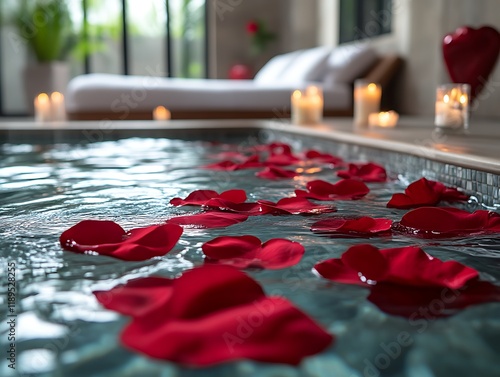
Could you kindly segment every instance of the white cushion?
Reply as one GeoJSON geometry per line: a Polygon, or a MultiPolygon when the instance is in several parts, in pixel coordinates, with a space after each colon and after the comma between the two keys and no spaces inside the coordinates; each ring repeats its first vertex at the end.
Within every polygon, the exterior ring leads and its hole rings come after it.
{"type": "Polygon", "coordinates": [[[282,74],[280,77],[280,81],[287,82],[301,83],[311,81],[319,81],[323,79],[326,71],[328,59],[331,53],[331,49],[324,47],[318,47],[316,48],[298,51],[299,53],[292,62],[282,74]]]}
{"type": "Polygon", "coordinates": [[[301,50],[286,54],[277,56],[270,60],[257,74],[254,80],[258,83],[268,82],[273,83],[277,83],[298,84],[313,81],[322,81],[327,67],[327,62],[331,52],[331,49],[324,47],[318,47],[310,49],[301,50]]]}
{"type": "Polygon", "coordinates": [[[254,81],[259,83],[270,82],[274,82],[279,81],[280,76],[293,61],[300,52],[298,50],[293,52],[276,56],[269,60],[257,73],[254,78],[254,81]]]}
{"type": "Polygon", "coordinates": [[[351,45],[346,45],[335,48],[330,55],[327,62],[327,72],[324,78],[323,82],[325,86],[333,86],[338,83],[352,83],[371,68],[376,63],[378,59],[377,53],[370,47],[366,45],[355,44],[351,45]]]}

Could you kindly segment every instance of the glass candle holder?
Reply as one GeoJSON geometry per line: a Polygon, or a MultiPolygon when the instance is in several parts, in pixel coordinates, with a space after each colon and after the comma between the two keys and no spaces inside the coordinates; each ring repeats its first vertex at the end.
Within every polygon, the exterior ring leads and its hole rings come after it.
{"type": "Polygon", "coordinates": [[[435,118],[435,126],[445,130],[452,130],[456,131],[469,129],[469,105],[471,89],[470,84],[446,84],[438,87],[436,93],[435,118]]]}
{"type": "Polygon", "coordinates": [[[358,128],[367,128],[369,124],[369,117],[371,113],[380,113],[380,107],[382,91],[381,86],[375,83],[371,83],[364,80],[355,80],[354,97],[354,125],[358,128]]]}
{"type": "Polygon", "coordinates": [[[293,124],[300,125],[314,125],[322,122],[323,115],[324,102],[322,88],[315,86],[309,86],[304,90],[295,90],[291,97],[291,119],[293,124]]]}

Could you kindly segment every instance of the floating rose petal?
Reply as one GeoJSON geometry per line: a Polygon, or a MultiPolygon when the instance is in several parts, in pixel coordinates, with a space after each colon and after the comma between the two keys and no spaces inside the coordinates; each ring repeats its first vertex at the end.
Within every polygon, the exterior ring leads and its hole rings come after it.
{"type": "Polygon", "coordinates": [[[287,166],[297,164],[301,160],[293,154],[291,148],[288,144],[280,143],[273,143],[269,145],[269,152],[270,154],[265,162],[266,165],[271,166],[287,166]]]}
{"type": "Polygon", "coordinates": [[[260,240],[256,237],[247,235],[248,236],[228,237],[219,237],[202,245],[203,252],[208,257],[208,261],[213,263],[228,264],[238,268],[243,268],[254,267],[266,269],[280,269],[290,267],[298,263],[301,259],[305,251],[304,247],[301,244],[284,239],[272,239],[262,244],[260,240]]]}
{"type": "Polygon", "coordinates": [[[500,288],[488,282],[475,279],[467,282],[465,286],[457,290],[447,288],[425,287],[414,287],[400,286],[392,284],[378,284],[372,288],[368,300],[377,306],[386,313],[405,317],[414,320],[421,318],[427,320],[442,317],[447,317],[456,314],[457,312],[470,306],[491,302],[500,302],[500,288]]]}
{"type": "Polygon", "coordinates": [[[447,187],[440,183],[423,178],[407,186],[404,194],[398,193],[393,195],[386,207],[391,208],[406,209],[427,206],[435,206],[441,201],[463,201],[468,200],[468,196],[461,193],[456,189],[447,187]]]}
{"type": "Polygon", "coordinates": [[[387,182],[387,174],[385,168],[379,165],[372,163],[363,164],[359,165],[350,163],[348,171],[338,171],[336,176],[346,179],[357,179],[366,182],[387,182]]]}
{"type": "Polygon", "coordinates": [[[256,216],[264,214],[261,207],[260,203],[234,203],[234,202],[218,198],[215,198],[208,201],[204,204],[203,208],[210,210],[226,211],[236,213],[243,214],[247,216],[256,216]]]}
{"type": "Polygon", "coordinates": [[[259,155],[252,155],[244,161],[240,163],[229,160],[227,160],[216,163],[203,166],[206,169],[228,171],[234,171],[239,170],[257,168],[262,167],[265,165],[259,161],[259,155]]]}
{"type": "Polygon", "coordinates": [[[461,236],[473,234],[479,234],[496,233],[500,232],[500,215],[494,212],[483,210],[479,210],[472,213],[455,208],[423,207],[411,211],[404,215],[400,222],[393,225],[393,229],[402,232],[430,238],[437,237],[448,237],[461,236]]]}
{"type": "Polygon", "coordinates": [[[392,220],[380,218],[361,217],[354,219],[337,218],[322,220],[313,224],[310,230],[316,233],[348,236],[361,237],[366,237],[390,234],[392,224],[392,220]]]}
{"type": "Polygon", "coordinates": [[[368,194],[370,190],[363,182],[352,179],[346,179],[334,184],[321,180],[310,181],[307,185],[307,191],[300,190],[296,190],[295,193],[297,197],[304,197],[321,201],[342,200],[357,200],[368,194]]]}
{"type": "Polygon", "coordinates": [[[63,249],[74,252],[81,253],[93,252],[102,255],[104,255],[127,261],[141,261],[150,259],[156,256],[162,256],[168,253],[176,244],[182,234],[182,228],[176,225],[170,224],[133,229],[127,233],[117,224],[111,221],[86,220],[79,223],[62,233],[60,237],[60,243],[63,249]]]}
{"type": "Polygon", "coordinates": [[[336,208],[333,206],[316,205],[305,198],[297,197],[293,197],[291,198],[285,198],[280,200],[276,203],[262,200],[258,201],[262,208],[263,214],[284,215],[292,214],[297,215],[314,215],[335,212],[336,208]]]}
{"type": "Polygon", "coordinates": [[[327,153],[323,153],[316,150],[308,150],[305,154],[305,158],[311,160],[317,160],[323,163],[327,164],[331,164],[335,166],[342,165],[344,161],[339,157],[327,153]]]}
{"type": "Polygon", "coordinates": [[[342,255],[341,259],[334,259],[319,263],[315,267],[320,275],[330,280],[342,283],[362,285],[368,286],[381,283],[388,283],[405,286],[420,287],[441,287],[453,289],[458,289],[462,287],[470,280],[478,277],[477,271],[473,269],[454,261],[443,262],[430,256],[418,247],[410,247],[380,250],[370,245],[357,245],[351,247],[342,255]]]}
{"type": "Polygon", "coordinates": [[[250,359],[263,362],[282,363],[297,365],[305,357],[319,353],[332,344],[333,338],[307,316],[285,299],[276,297],[267,297],[258,283],[245,274],[230,266],[216,266],[207,265],[185,272],[181,277],[174,280],[166,279],[164,286],[165,292],[163,298],[160,292],[162,284],[157,281],[143,283],[144,292],[138,293],[138,281],[134,282],[133,292],[128,295],[129,284],[105,293],[99,292],[97,298],[101,301],[102,297],[106,297],[108,307],[134,316],[133,320],[123,331],[121,339],[125,346],[154,358],[171,361],[191,366],[207,366],[240,359],[250,359]],[[147,309],[134,308],[130,303],[139,301],[137,297],[144,302],[147,309]],[[161,297],[161,302],[154,306],[150,304],[161,297]],[[156,286],[160,290],[149,290],[150,285],[156,286]]]}
{"type": "Polygon", "coordinates": [[[242,214],[223,212],[211,211],[203,213],[192,215],[180,216],[168,219],[167,223],[180,225],[186,228],[198,228],[203,229],[222,228],[234,225],[246,221],[248,217],[242,214]]]}
{"type": "Polygon", "coordinates": [[[295,177],[298,175],[295,171],[291,170],[287,170],[276,167],[268,167],[265,169],[257,173],[256,174],[257,177],[270,180],[286,179],[290,179],[295,177]]]}
{"type": "Polygon", "coordinates": [[[247,199],[246,192],[243,190],[229,190],[219,194],[215,191],[211,190],[196,190],[189,194],[185,199],[177,198],[172,199],[169,203],[175,206],[200,206],[204,205],[207,201],[213,198],[219,198],[231,201],[235,203],[244,203],[247,199]]]}

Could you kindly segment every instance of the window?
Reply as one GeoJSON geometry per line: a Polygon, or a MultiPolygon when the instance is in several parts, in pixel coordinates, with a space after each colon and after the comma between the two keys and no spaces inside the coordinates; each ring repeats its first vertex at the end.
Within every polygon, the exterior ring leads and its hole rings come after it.
{"type": "Polygon", "coordinates": [[[386,34],[391,32],[392,22],[392,0],[340,0],[340,18],[339,43],[345,43],[364,39],[386,34]]]}
{"type": "MultiPolygon", "coordinates": [[[[86,73],[102,73],[144,75],[193,78],[207,77],[207,43],[206,0],[60,0],[67,4],[75,37],[85,43],[78,43],[67,59],[70,65],[71,77],[86,73]]],[[[1,0],[0,5],[0,15],[3,21],[0,28],[0,115],[25,115],[27,111],[27,102],[23,88],[23,67],[32,59],[19,36],[19,33],[13,21],[22,1],[18,0],[1,0]]],[[[41,2],[50,0],[34,0],[41,2]]]]}

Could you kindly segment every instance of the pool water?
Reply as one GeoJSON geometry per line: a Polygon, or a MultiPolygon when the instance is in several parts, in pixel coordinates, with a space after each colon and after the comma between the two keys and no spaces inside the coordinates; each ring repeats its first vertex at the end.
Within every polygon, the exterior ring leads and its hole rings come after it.
{"type": "MultiPolygon", "coordinates": [[[[204,142],[162,139],[131,139],[82,145],[60,144],[47,146],[8,144],[0,149],[0,252],[4,282],[1,288],[1,350],[8,350],[7,273],[9,266],[15,266],[17,287],[16,306],[16,371],[11,369],[5,357],[0,360],[0,376],[107,376],[277,376],[340,377],[377,376],[500,376],[500,303],[493,303],[471,307],[450,318],[425,320],[418,322],[386,314],[366,300],[368,290],[352,286],[333,284],[313,274],[311,270],[316,262],[339,257],[351,245],[368,242],[380,248],[419,245],[428,253],[443,260],[456,260],[478,270],[484,280],[500,284],[500,236],[484,236],[466,239],[428,240],[397,236],[365,240],[319,236],[310,232],[309,228],[315,221],[332,216],[270,216],[250,217],[246,222],[224,229],[186,230],[177,246],[166,256],[142,262],[126,262],[110,258],[64,252],[59,245],[58,237],[64,230],[84,219],[114,220],[126,229],[162,223],[169,218],[197,211],[191,207],[172,207],[168,201],[174,197],[186,197],[192,190],[205,189],[220,191],[236,188],[246,189],[250,201],[261,199],[275,201],[292,194],[294,189],[303,189],[308,180],[323,179],[334,183],[337,179],[330,168],[317,169],[304,165],[305,174],[292,180],[270,181],[255,178],[255,170],[224,172],[199,169],[203,165],[215,162],[212,156],[224,150],[227,146],[204,142]],[[106,290],[133,278],[157,275],[171,278],[190,268],[203,264],[201,244],[221,235],[238,235],[251,234],[264,240],[281,237],[302,243],[307,252],[299,264],[289,269],[274,271],[251,270],[246,272],[262,284],[268,294],[285,296],[336,336],[336,342],[323,353],[306,359],[297,367],[241,361],[204,369],[191,369],[147,358],[122,348],[118,341],[119,333],[129,319],[101,307],[91,292],[95,290],[106,290]]],[[[392,181],[382,184],[368,184],[372,192],[363,200],[335,202],[339,215],[365,215],[399,220],[405,212],[384,207],[394,192],[402,192],[409,181],[419,177],[391,172],[392,181]]],[[[255,138],[236,142],[240,146],[256,143],[255,138]]],[[[469,210],[479,209],[476,203],[458,205],[469,210]]],[[[295,142],[297,148],[314,147],[295,142]]]]}

